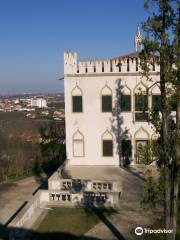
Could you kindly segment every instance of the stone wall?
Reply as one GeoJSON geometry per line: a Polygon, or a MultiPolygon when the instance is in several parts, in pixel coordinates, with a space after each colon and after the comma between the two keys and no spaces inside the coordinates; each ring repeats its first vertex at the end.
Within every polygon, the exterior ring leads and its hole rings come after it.
{"type": "Polygon", "coordinates": [[[7,227],[10,229],[12,229],[9,234],[9,240],[17,239],[16,238],[20,233],[20,235],[24,234],[24,232],[31,228],[33,224],[37,219],[39,216],[40,210],[43,205],[43,203],[47,203],[49,200],[49,195],[48,190],[39,190],[30,200],[26,206],[22,209],[10,223],[7,227]]]}

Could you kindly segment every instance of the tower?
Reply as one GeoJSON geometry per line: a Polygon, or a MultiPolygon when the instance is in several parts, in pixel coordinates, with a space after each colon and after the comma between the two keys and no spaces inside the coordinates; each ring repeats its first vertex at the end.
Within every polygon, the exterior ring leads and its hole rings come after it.
{"type": "Polygon", "coordinates": [[[71,73],[71,74],[76,73],[77,73],[77,53],[75,52],[69,52],[65,51],[64,54],[64,74],[71,73]]]}
{"type": "Polygon", "coordinates": [[[135,41],[134,39],[135,43],[135,51],[138,52],[142,50],[142,38],[139,27],[138,25],[135,37],[135,41]]]}

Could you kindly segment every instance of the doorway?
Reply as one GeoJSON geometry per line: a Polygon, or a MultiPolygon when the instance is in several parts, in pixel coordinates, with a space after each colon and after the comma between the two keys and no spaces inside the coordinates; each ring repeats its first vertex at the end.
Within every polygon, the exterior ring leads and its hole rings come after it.
{"type": "Polygon", "coordinates": [[[136,163],[139,164],[144,164],[145,162],[144,160],[146,156],[147,153],[148,155],[148,148],[146,148],[148,141],[149,140],[136,140],[136,163]]]}

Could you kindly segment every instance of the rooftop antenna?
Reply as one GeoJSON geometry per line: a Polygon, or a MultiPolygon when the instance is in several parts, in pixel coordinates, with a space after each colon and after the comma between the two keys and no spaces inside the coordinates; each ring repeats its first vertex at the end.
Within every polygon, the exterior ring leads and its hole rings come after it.
{"type": "Polygon", "coordinates": [[[135,45],[135,50],[136,52],[140,52],[142,49],[142,38],[139,25],[138,25],[135,36],[135,41],[134,39],[135,43],[134,41],[135,45]]]}

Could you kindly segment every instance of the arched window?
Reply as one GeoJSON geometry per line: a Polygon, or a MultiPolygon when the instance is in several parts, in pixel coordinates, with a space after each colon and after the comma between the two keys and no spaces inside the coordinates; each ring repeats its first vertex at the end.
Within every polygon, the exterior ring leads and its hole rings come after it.
{"type": "Polygon", "coordinates": [[[131,93],[130,89],[126,86],[124,86],[121,93],[120,102],[121,110],[122,112],[126,112],[131,111],[131,93]]]}
{"type": "Polygon", "coordinates": [[[136,87],[134,92],[135,102],[135,121],[147,121],[148,115],[148,100],[147,89],[145,85],[141,82],[136,87]]]}
{"type": "Polygon", "coordinates": [[[140,164],[142,163],[146,163],[144,162],[149,160],[148,159],[149,155],[150,157],[148,144],[149,140],[149,134],[142,126],[141,128],[137,130],[134,136],[135,142],[135,153],[136,163],[140,164]]]}
{"type": "Polygon", "coordinates": [[[84,157],[84,137],[82,133],[79,130],[75,132],[73,136],[73,156],[76,157],[84,157]]]}
{"type": "Polygon", "coordinates": [[[76,113],[80,113],[83,112],[83,100],[82,91],[77,85],[72,91],[72,112],[76,113]]]}
{"type": "Polygon", "coordinates": [[[161,107],[161,100],[160,89],[158,85],[157,84],[152,88],[151,92],[152,98],[152,108],[157,111],[160,111],[161,107]]]}
{"type": "Polygon", "coordinates": [[[123,161],[124,164],[126,165],[130,164],[132,157],[132,137],[128,130],[126,129],[125,129],[120,139],[121,143],[121,154],[123,161]]]}
{"type": "Polygon", "coordinates": [[[103,157],[112,157],[113,155],[113,137],[111,133],[107,130],[102,136],[102,147],[103,157]]]}
{"type": "Polygon", "coordinates": [[[106,85],[102,90],[101,93],[102,111],[103,112],[112,112],[112,92],[110,88],[106,85]]]}

